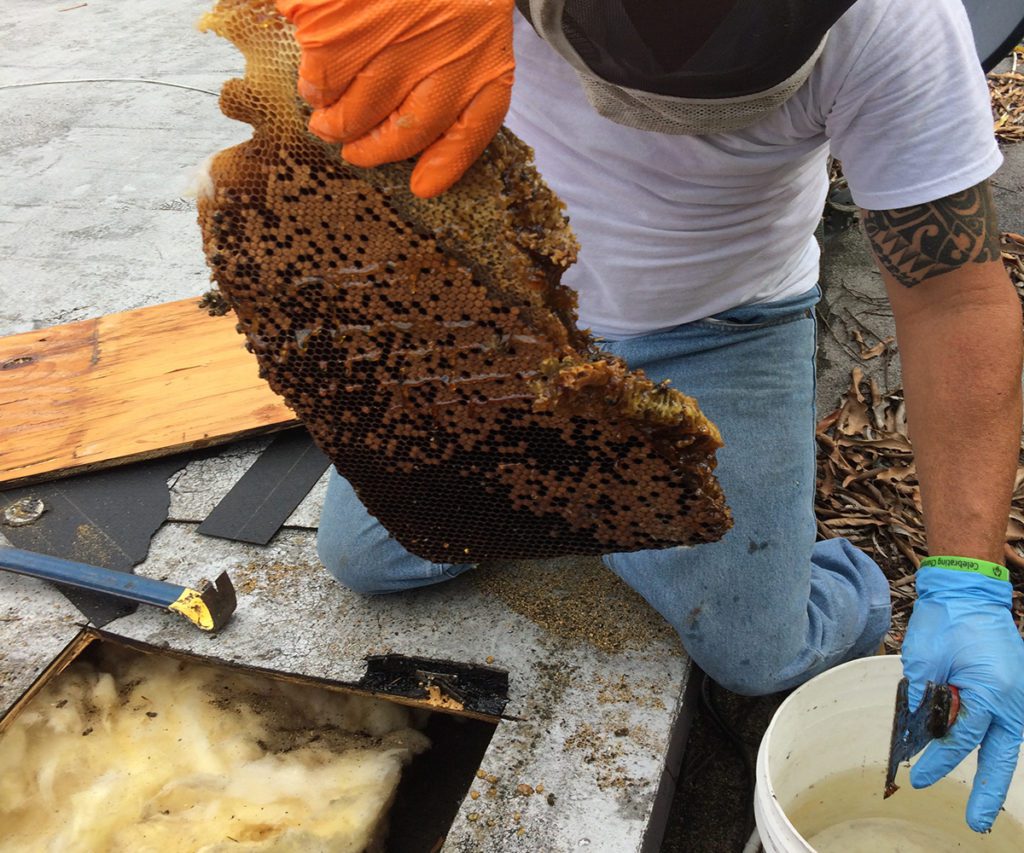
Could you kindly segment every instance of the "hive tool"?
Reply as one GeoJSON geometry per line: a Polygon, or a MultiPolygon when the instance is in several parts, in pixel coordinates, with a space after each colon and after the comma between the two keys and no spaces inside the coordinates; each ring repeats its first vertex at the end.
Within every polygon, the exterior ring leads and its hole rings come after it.
{"type": "Polygon", "coordinates": [[[904,677],[898,684],[885,786],[884,798],[891,796],[899,787],[894,783],[899,764],[908,761],[926,747],[931,740],[945,736],[955,720],[959,709],[959,693],[956,687],[928,682],[920,705],[911,712],[909,704],[909,679],[904,677]]]}
{"type": "Polygon", "coordinates": [[[202,630],[215,632],[226,624],[236,608],[235,590],[226,572],[222,573],[213,584],[205,579],[194,589],[136,575],[13,548],[2,547],[0,551],[0,569],[75,587],[135,602],[164,608],[182,615],[202,630]]]}

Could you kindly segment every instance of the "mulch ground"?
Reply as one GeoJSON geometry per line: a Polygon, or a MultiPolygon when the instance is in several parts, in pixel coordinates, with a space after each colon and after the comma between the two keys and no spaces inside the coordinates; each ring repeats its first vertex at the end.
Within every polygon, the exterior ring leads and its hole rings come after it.
{"type": "Polygon", "coordinates": [[[1024,76],[1021,72],[1024,67],[1024,47],[1018,47],[1009,58],[1009,68],[989,75],[989,86],[992,103],[996,136],[1002,144],[1024,140],[1024,76]]]}

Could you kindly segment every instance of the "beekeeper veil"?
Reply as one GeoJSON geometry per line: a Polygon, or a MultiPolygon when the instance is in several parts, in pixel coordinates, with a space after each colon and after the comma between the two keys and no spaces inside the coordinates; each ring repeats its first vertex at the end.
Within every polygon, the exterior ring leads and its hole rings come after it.
{"type": "Polygon", "coordinates": [[[516,0],[517,6],[537,31],[577,72],[589,101],[602,116],[629,127],[662,133],[700,135],[738,130],[753,124],[783,104],[807,80],[826,43],[829,29],[855,0],[516,0]]]}

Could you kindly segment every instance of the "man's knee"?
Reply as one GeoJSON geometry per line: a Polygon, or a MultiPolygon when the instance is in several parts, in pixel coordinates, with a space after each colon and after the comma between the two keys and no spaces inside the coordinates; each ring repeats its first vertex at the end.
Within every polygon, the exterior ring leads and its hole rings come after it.
{"type": "Polygon", "coordinates": [[[344,547],[339,547],[336,538],[317,534],[317,551],[321,562],[330,575],[351,591],[361,594],[378,594],[388,592],[381,561],[372,559],[371,549],[362,548],[355,542],[350,542],[344,547]]]}
{"type": "Polygon", "coordinates": [[[746,637],[735,636],[725,642],[708,645],[693,644],[688,650],[692,658],[717,684],[734,693],[745,696],[762,696],[793,688],[824,670],[829,664],[821,653],[811,644],[786,642],[780,637],[750,635],[746,637]]]}
{"type": "Polygon", "coordinates": [[[383,594],[405,591],[446,581],[471,568],[468,564],[435,563],[411,553],[379,527],[372,528],[363,535],[337,535],[339,530],[321,527],[317,540],[317,549],[320,560],[331,575],[350,590],[362,594],[383,594]]]}
{"type": "Polygon", "coordinates": [[[791,677],[783,677],[768,666],[746,665],[741,662],[737,666],[717,666],[710,664],[702,667],[716,684],[731,692],[745,696],[762,696],[776,693],[794,686],[791,677]]]}

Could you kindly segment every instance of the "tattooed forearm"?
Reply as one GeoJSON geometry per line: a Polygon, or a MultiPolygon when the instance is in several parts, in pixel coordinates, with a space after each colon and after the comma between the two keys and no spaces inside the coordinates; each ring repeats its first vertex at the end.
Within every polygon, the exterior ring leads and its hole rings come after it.
{"type": "Polygon", "coordinates": [[[864,226],[878,260],[900,283],[909,288],[927,279],[950,272],[969,263],[982,263],[1000,259],[999,234],[989,183],[985,181],[976,186],[927,204],[887,211],[863,211],[864,226]]]}

